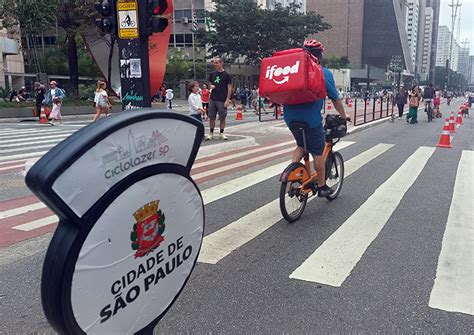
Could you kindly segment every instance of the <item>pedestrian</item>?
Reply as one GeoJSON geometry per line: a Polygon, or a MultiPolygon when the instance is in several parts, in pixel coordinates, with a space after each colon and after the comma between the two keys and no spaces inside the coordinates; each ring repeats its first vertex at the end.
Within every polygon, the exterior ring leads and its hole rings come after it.
{"type": "Polygon", "coordinates": [[[18,101],[19,102],[23,102],[27,100],[27,94],[26,89],[23,85],[23,88],[22,86],[18,92],[18,97],[17,95],[18,101]]]}
{"type": "Polygon", "coordinates": [[[43,104],[44,99],[45,101],[45,95],[46,93],[43,85],[39,82],[35,82],[34,84],[35,102],[35,107],[36,113],[40,121],[41,119],[41,111],[43,104]]]}
{"type": "Polygon", "coordinates": [[[232,92],[232,81],[230,75],[225,71],[222,58],[217,57],[213,59],[213,64],[216,70],[210,74],[209,81],[211,84],[211,93],[209,103],[209,109],[208,111],[210,127],[210,132],[206,139],[207,140],[212,140],[213,138],[215,125],[217,114],[219,114],[220,126],[220,140],[228,140],[224,133],[226,123],[227,109],[229,105],[232,92]]]}
{"type": "Polygon", "coordinates": [[[188,90],[190,93],[188,100],[189,106],[190,116],[202,122],[202,116],[205,112],[205,109],[203,107],[202,99],[200,94],[199,93],[199,84],[197,81],[193,81],[188,84],[188,90]]]}
{"type": "Polygon", "coordinates": [[[441,118],[442,116],[441,111],[440,113],[441,96],[442,98],[441,92],[440,90],[436,90],[434,99],[433,100],[433,106],[434,104],[433,113],[433,117],[437,118],[441,118]]]}
{"type": "Polygon", "coordinates": [[[235,90],[233,90],[231,97],[233,108],[232,106],[233,111],[236,107],[237,95],[237,91],[235,90]]]}
{"type": "Polygon", "coordinates": [[[254,85],[251,93],[252,95],[252,101],[251,103],[254,109],[256,115],[258,112],[258,103],[259,95],[258,88],[254,85]]]}
{"type": "Polygon", "coordinates": [[[109,114],[111,106],[106,89],[106,83],[103,81],[98,81],[96,87],[94,103],[95,101],[95,110],[96,112],[92,122],[96,122],[99,118],[102,113],[104,113],[107,117],[109,114]]]}
{"type": "Polygon", "coordinates": [[[51,121],[51,125],[54,125],[55,120],[61,122],[61,110],[62,102],[65,97],[63,90],[57,87],[57,81],[50,81],[50,88],[43,103],[47,105],[52,105],[52,109],[49,118],[51,121]]]}
{"type": "Polygon", "coordinates": [[[419,104],[421,99],[421,95],[419,90],[417,86],[416,85],[412,87],[412,88],[409,99],[409,112],[407,116],[407,121],[411,124],[419,123],[417,121],[417,115],[419,104]]]}
{"type": "Polygon", "coordinates": [[[253,91],[249,88],[247,90],[247,98],[248,108],[250,109],[252,106],[253,95],[253,91]]]}
{"type": "Polygon", "coordinates": [[[208,88],[207,84],[204,83],[202,88],[201,93],[202,104],[205,111],[204,116],[205,120],[207,117],[207,112],[209,108],[209,105],[210,91],[208,88]]]}
{"type": "Polygon", "coordinates": [[[161,86],[161,101],[163,104],[166,100],[166,85],[163,83],[161,86]]]}
{"type": "Polygon", "coordinates": [[[242,89],[241,89],[239,94],[240,102],[244,111],[246,111],[247,99],[247,88],[245,87],[242,89]]]}
{"type": "Polygon", "coordinates": [[[404,110],[404,107],[407,102],[407,97],[406,99],[405,91],[404,87],[400,87],[400,89],[395,98],[395,104],[397,105],[399,114],[399,119],[402,119],[404,110]]]}
{"type": "Polygon", "coordinates": [[[17,91],[14,89],[13,89],[10,94],[9,99],[10,104],[14,99],[16,102],[17,95],[17,91]]]}

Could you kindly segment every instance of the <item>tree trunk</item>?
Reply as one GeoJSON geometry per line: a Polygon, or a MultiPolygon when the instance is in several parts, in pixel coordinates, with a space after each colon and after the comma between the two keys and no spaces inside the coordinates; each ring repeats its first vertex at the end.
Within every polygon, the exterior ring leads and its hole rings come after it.
{"type": "Polygon", "coordinates": [[[68,33],[68,61],[70,76],[70,93],[73,98],[78,98],[79,94],[78,90],[79,84],[79,78],[78,59],[77,46],[75,36],[76,38],[76,33],[68,33]]]}

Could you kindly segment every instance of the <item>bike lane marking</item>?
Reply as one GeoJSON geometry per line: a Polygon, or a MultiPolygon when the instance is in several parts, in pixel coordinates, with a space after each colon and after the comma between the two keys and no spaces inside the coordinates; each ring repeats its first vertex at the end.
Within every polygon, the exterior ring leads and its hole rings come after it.
{"type": "Polygon", "coordinates": [[[474,218],[472,205],[474,201],[474,180],[473,176],[474,156],[474,151],[463,150],[458,168],[454,186],[454,190],[440,252],[434,285],[430,294],[429,307],[454,312],[459,312],[474,315],[474,218]]]}
{"type": "Polygon", "coordinates": [[[370,245],[376,238],[400,203],[405,194],[417,179],[435,150],[431,147],[419,147],[400,167],[393,175],[380,186],[375,191],[358,209],[295,270],[289,277],[295,279],[324,284],[336,287],[340,287],[354,268],[370,245]]]}
{"type": "MultiPolygon", "coordinates": [[[[198,261],[202,263],[216,264],[235,250],[252,240],[275,224],[282,220],[279,204],[279,197],[268,204],[261,207],[204,238],[198,261]]],[[[382,154],[395,145],[392,144],[379,144],[356,156],[345,163],[346,168],[345,177],[347,177],[369,162],[382,154]]],[[[309,202],[317,198],[313,197],[307,200],[309,202]]],[[[289,164],[285,163],[285,167],[289,164]]]]}

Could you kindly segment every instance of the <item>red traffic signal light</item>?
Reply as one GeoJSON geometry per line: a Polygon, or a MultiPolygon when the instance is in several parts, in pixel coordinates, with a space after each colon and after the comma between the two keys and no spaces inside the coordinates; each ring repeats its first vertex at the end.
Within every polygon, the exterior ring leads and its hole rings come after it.
{"type": "Polygon", "coordinates": [[[165,12],[168,7],[168,0],[149,0],[149,8],[152,15],[161,15],[165,12]]]}

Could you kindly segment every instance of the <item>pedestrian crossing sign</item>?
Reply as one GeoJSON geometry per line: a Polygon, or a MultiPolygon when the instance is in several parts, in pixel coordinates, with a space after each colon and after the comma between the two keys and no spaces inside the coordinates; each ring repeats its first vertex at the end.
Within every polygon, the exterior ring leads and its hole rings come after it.
{"type": "Polygon", "coordinates": [[[117,15],[118,23],[118,34],[120,39],[135,39],[139,37],[138,18],[138,5],[136,0],[117,0],[117,7],[118,17],[117,15]]]}

